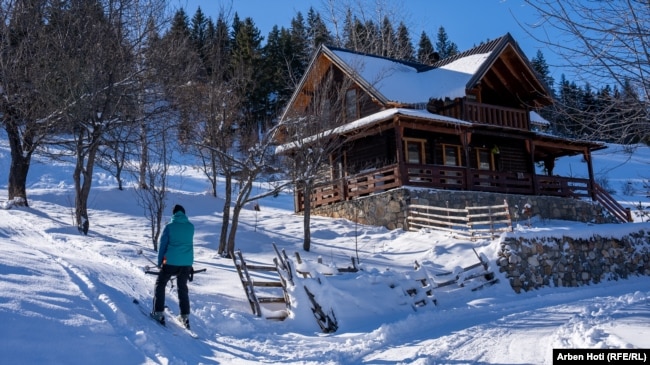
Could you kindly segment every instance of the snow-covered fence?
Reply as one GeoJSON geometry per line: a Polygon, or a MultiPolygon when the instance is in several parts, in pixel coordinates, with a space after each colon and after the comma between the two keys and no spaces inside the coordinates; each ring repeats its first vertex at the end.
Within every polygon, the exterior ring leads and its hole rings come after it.
{"type": "Polygon", "coordinates": [[[457,209],[446,207],[442,207],[419,205],[409,205],[407,219],[408,229],[412,231],[416,231],[424,228],[447,231],[457,235],[467,237],[472,239],[489,238],[493,238],[502,232],[512,232],[512,222],[507,201],[504,200],[504,204],[498,205],[467,207],[463,209],[457,209]]]}

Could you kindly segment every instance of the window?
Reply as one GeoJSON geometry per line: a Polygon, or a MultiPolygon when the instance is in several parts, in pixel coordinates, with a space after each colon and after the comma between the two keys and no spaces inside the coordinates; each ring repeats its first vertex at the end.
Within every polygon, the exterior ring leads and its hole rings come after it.
{"type": "Polygon", "coordinates": [[[454,145],[450,145],[442,144],[443,154],[443,164],[446,166],[461,166],[460,151],[460,146],[454,145]]]}
{"type": "Polygon", "coordinates": [[[345,100],[345,116],[347,123],[358,119],[357,91],[356,89],[350,89],[346,91],[345,100]]]}
{"type": "Polygon", "coordinates": [[[477,168],[480,170],[494,170],[494,162],[492,153],[486,148],[476,148],[477,168]]]}
{"type": "Polygon", "coordinates": [[[405,158],[406,162],[410,164],[426,164],[425,149],[426,139],[404,138],[405,158]]]}
{"type": "MultiPolygon", "coordinates": [[[[457,145],[452,145],[442,144],[443,162],[444,166],[457,167],[461,166],[461,146],[457,145]]],[[[441,175],[445,176],[445,178],[441,179],[441,183],[449,185],[460,185],[464,182],[460,178],[463,174],[457,169],[446,169],[442,168],[440,172],[441,175]]]]}

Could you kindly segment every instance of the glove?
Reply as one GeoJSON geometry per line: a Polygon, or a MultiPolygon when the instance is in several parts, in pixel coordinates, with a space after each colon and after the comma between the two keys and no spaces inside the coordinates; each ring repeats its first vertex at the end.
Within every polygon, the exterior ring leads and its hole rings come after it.
{"type": "Polygon", "coordinates": [[[191,267],[189,277],[189,281],[192,282],[193,280],[194,271],[193,267],[191,267]]]}

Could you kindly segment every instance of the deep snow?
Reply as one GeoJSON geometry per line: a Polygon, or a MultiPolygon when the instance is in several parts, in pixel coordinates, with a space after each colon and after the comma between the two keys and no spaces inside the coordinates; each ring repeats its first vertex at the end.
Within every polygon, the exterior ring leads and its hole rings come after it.
{"type": "MultiPolygon", "coordinates": [[[[143,272],[155,257],[149,236],[149,226],[132,188],[119,192],[112,176],[97,170],[90,200],[90,233],[83,237],[73,225],[72,166],[63,162],[36,160],[30,170],[28,188],[30,207],[0,210],[0,357],[3,364],[258,364],[262,363],[309,364],[551,364],[553,348],[650,348],[650,277],[644,276],[575,288],[547,288],[516,295],[501,275],[499,283],[476,291],[455,284],[434,290],[437,306],[425,295],[426,306],[414,306],[415,299],[404,293],[422,272],[413,269],[416,260],[430,276],[478,262],[471,247],[494,263],[502,239],[473,242],[453,238],[442,232],[409,232],[359,225],[343,219],[312,217],[312,251],[302,251],[302,218],[294,214],[291,192],[260,201],[261,211],[243,210],[236,246],[249,264],[273,265],[273,242],[296,264],[295,252],[300,252],[305,268],[312,267],[316,278],[295,278],[296,286],[290,291],[293,311],[285,321],[272,321],[253,315],[232,260],[216,255],[223,200],[209,196],[207,181],[189,165],[178,165],[172,176],[168,207],[182,203],[196,228],[195,268],[205,268],[190,285],[192,325],[201,338],[194,340],[173,326],[166,330],[145,317],[133,300],[149,307],[155,278],[143,272]],[[339,325],[337,332],[324,335],[316,323],[302,285],[310,287],[325,310],[333,309],[339,325]],[[359,256],[361,272],[324,276],[325,272],[350,265],[350,258],[359,256]]],[[[647,147],[638,148],[632,157],[619,153],[616,145],[594,156],[595,173],[616,192],[616,198],[626,205],[647,204],[647,188],[643,189],[650,157],[647,147]]],[[[546,235],[569,231],[573,235],[618,234],[650,227],[640,216],[635,224],[593,225],[563,221],[550,221],[535,217],[530,228],[519,222],[513,233],[546,235]]],[[[558,162],[556,172],[577,175],[584,165],[578,158],[558,162]]],[[[0,175],[5,185],[10,158],[6,141],[0,139],[0,175]]],[[[167,299],[172,310],[178,310],[174,289],[169,287],[167,299]]],[[[0,205],[6,204],[6,185],[0,186],[0,205]]]]}

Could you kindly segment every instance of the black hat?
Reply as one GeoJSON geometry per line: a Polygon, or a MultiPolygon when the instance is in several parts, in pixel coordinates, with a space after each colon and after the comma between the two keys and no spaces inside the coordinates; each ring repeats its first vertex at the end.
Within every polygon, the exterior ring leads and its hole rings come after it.
{"type": "Polygon", "coordinates": [[[175,214],[179,211],[180,211],[184,214],[185,214],[185,210],[182,205],[176,204],[173,209],[173,214],[175,214]]]}

